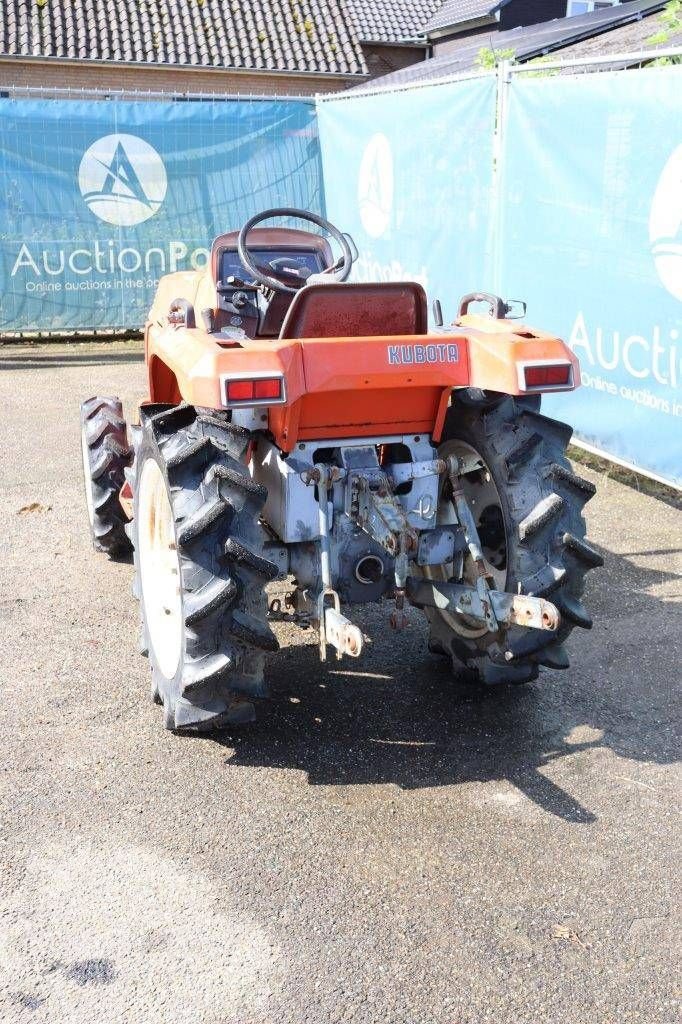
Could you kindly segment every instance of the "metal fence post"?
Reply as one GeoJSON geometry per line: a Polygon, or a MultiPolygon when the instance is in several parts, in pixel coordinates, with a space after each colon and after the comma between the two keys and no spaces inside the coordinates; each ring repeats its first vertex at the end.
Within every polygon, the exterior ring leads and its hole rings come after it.
{"type": "Polygon", "coordinates": [[[497,68],[496,81],[496,119],[493,146],[492,201],[491,233],[492,237],[491,242],[493,285],[494,293],[500,295],[502,287],[502,234],[504,197],[503,196],[507,113],[508,105],[508,92],[511,80],[510,65],[509,60],[501,60],[497,68]]]}

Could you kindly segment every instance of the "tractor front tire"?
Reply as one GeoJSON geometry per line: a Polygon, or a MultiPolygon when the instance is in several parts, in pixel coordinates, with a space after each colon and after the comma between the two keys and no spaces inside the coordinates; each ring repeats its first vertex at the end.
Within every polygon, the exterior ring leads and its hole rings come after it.
{"type": "MultiPolygon", "coordinates": [[[[568,425],[539,414],[511,397],[484,411],[455,403],[448,412],[439,450],[442,456],[463,452],[479,454],[484,468],[463,478],[486,557],[497,589],[545,598],[556,605],[562,617],[557,632],[511,627],[502,638],[473,628],[466,619],[426,608],[430,624],[429,649],[451,657],[456,672],[464,665],[475,672],[483,683],[526,683],[538,677],[540,665],[560,670],[570,665],[564,643],[575,626],[590,630],[593,621],[582,602],[585,574],[592,568],[604,564],[601,556],[585,539],[585,524],[581,510],[596,488],[573,472],[565,452],[573,430],[568,425]]],[[[471,566],[468,583],[476,578],[471,566]]]]}
{"type": "Polygon", "coordinates": [[[183,405],[174,407],[144,407],[136,442],[133,529],[137,591],[140,597],[142,646],[148,653],[152,672],[152,696],[164,705],[164,724],[168,729],[205,731],[227,724],[242,724],[255,718],[253,698],[265,696],[264,669],[265,654],[279,646],[267,622],[265,584],[279,573],[264,551],[267,537],[258,517],[267,493],[251,480],[243,460],[249,436],[242,428],[231,425],[224,417],[183,405]]]}
{"type": "Polygon", "coordinates": [[[81,443],[83,475],[89,524],[92,542],[95,549],[114,557],[126,554],[132,549],[125,531],[127,520],[119,499],[119,494],[124,484],[124,474],[132,459],[132,451],[127,441],[126,428],[121,402],[117,397],[94,397],[81,404],[81,443]]]}

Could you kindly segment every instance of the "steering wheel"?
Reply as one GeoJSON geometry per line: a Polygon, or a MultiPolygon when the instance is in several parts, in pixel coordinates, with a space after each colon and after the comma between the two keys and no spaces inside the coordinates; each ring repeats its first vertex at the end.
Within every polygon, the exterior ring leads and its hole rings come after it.
{"type": "Polygon", "coordinates": [[[274,276],[275,270],[271,267],[266,268],[256,262],[247,245],[247,237],[251,230],[263,221],[278,217],[296,218],[308,221],[327,232],[340,246],[342,254],[338,261],[322,272],[331,276],[337,281],[345,281],[350,273],[353,261],[353,256],[348,240],[335,226],[325,219],[315,214],[295,208],[274,208],[256,215],[247,221],[240,230],[237,242],[238,255],[243,266],[252,276],[256,283],[273,290],[295,293],[306,284],[305,278],[295,285],[286,282],[296,280],[294,275],[282,271],[282,277],[274,276]]]}

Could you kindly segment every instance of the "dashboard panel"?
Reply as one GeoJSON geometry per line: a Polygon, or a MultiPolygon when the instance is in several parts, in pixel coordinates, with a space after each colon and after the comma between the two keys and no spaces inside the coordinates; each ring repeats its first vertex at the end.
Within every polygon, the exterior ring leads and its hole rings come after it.
{"type": "MultiPolygon", "coordinates": [[[[323,272],[325,264],[319,251],[294,247],[254,247],[249,250],[255,262],[275,271],[282,271],[304,279],[310,274],[323,272]]],[[[236,250],[224,250],[221,255],[219,275],[219,281],[224,284],[230,276],[249,282],[250,276],[242,264],[236,250]]]]}

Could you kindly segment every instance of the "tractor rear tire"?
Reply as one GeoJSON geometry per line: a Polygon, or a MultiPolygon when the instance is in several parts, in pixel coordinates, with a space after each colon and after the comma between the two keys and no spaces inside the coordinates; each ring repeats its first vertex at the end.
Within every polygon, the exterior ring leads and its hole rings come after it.
{"type": "Polygon", "coordinates": [[[132,450],[128,444],[121,401],[116,397],[94,397],[81,404],[81,441],[83,473],[89,524],[93,546],[98,551],[105,552],[111,557],[120,556],[130,552],[131,545],[125,531],[127,519],[119,500],[119,494],[124,483],[124,473],[132,461],[132,450]]]}
{"type": "Polygon", "coordinates": [[[508,397],[492,409],[474,409],[455,403],[448,412],[439,451],[444,456],[461,446],[479,453],[486,469],[481,471],[479,492],[483,499],[473,508],[482,543],[497,589],[545,598],[556,605],[562,618],[556,633],[513,626],[503,638],[470,628],[471,622],[430,609],[425,609],[430,625],[429,649],[451,657],[456,672],[464,665],[475,672],[482,683],[526,683],[538,677],[540,665],[560,670],[570,666],[564,643],[575,626],[590,630],[593,621],[582,602],[585,574],[592,568],[604,564],[601,556],[586,540],[582,508],[596,490],[593,485],[573,472],[565,452],[573,431],[568,425],[547,417],[508,397]],[[499,511],[487,504],[494,490],[499,498],[499,511]]]}
{"type": "Polygon", "coordinates": [[[253,699],[265,696],[264,655],[279,646],[268,624],[265,584],[278,575],[277,566],[267,558],[265,547],[268,537],[258,518],[266,496],[266,490],[252,481],[243,460],[250,435],[218,414],[182,405],[143,407],[141,428],[136,439],[133,535],[135,553],[136,587],[140,600],[143,651],[147,650],[152,672],[152,697],[163,704],[166,729],[206,731],[228,724],[242,724],[255,718],[253,699]]]}

